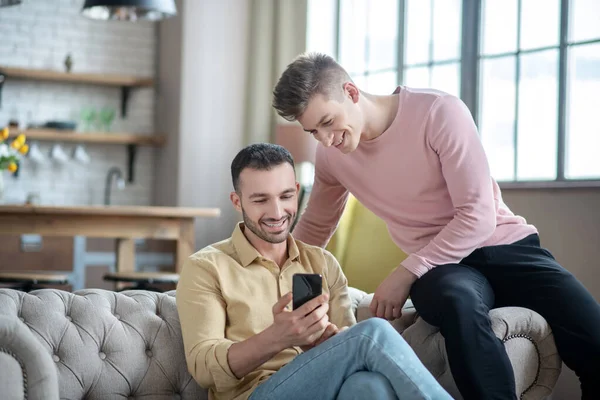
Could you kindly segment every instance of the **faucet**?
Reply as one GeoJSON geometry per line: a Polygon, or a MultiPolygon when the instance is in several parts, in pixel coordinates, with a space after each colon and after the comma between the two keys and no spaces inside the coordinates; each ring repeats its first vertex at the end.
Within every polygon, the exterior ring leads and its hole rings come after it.
{"type": "Polygon", "coordinates": [[[112,181],[113,176],[116,176],[117,180],[117,187],[122,190],[125,186],[125,183],[121,169],[117,167],[111,167],[107,174],[105,186],[104,199],[104,205],[110,205],[110,200],[112,181]]]}

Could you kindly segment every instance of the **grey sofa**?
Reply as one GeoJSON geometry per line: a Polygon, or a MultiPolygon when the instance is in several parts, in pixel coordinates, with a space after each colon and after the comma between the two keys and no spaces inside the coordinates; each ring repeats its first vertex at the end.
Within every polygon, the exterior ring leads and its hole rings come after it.
{"type": "MultiPolygon", "coordinates": [[[[20,399],[143,399],[147,400],[178,399],[207,399],[207,392],[199,387],[187,371],[174,295],[174,291],[166,293],[143,291],[112,292],[98,289],[84,290],[73,293],[49,289],[35,291],[28,294],[8,289],[0,289],[0,398],[7,400],[20,399]]],[[[551,332],[544,319],[532,311],[516,308],[505,308],[492,311],[493,329],[504,342],[515,371],[518,394],[523,399],[541,399],[549,395],[560,373],[561,361],[557,354],[551,332]]],[[[454,397],[460,398],[451,376],[446,359],[443,339],[437,330],[419,318],[409,302],[405,308],[403,317],[393,323],[413,347],[425,364],[454,397]]],[[[368,308],[371,296],[352,288],[351,293],[359,321],[370,316],[368,308]]]]}

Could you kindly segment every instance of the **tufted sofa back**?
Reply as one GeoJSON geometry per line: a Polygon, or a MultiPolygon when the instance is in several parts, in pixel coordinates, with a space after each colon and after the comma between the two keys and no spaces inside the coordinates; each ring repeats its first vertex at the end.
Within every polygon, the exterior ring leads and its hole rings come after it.
{"type": "Polygon", "coordinates": [[[207,399],[207,393],[196,384],[187,371],[174,292],[160,293],[145,291],[130,291],[118,293],[95,289],[79,291],[75,293],[47,289],[26,293],[0,288],[0,316],[18,318],[26,325],[50,356],[57,370],[60,399],[126,399],[141,398],[150,400],[175,399],[207,399]]]}

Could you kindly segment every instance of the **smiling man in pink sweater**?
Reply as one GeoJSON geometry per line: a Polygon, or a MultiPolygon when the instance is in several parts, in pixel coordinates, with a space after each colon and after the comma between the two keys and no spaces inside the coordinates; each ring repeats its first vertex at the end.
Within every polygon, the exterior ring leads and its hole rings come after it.
{"type": "Polygon", "coordinates": [[[347,72],[330,57],[322,54],[307,54],[300,56],[289,65],[275,88],[273,106],[283,118],[297,121],[323,145],[317,148],[315,180],[309,203],[294,232],[294,237],[309,244],[325,246],[337,227],[349,193],[386,222],[394,242],[409,255],[377,288],[370,308],[377,316],[391,320],[399,317],[409,294],[417,310],[426,321],[438,327],[445,339],[450,366],[457,386],[465,399],[516,399],[513,371],[503,345],[490,328],[489,310],[496,307],[519,306],[531,309],[544,316],[552,328],[559,352],[565,362],[580,378],[584,400],[600,394],[600,305],[576,278],[560,265],[547,250],[541,247],[537,229],[515,214],[504,204],[499,187],[490,174],[487,159],[470,112],[460,99],[439,91],[398,87],[392,95],[377,96],[361,91],[352,81],[347,72]]]}

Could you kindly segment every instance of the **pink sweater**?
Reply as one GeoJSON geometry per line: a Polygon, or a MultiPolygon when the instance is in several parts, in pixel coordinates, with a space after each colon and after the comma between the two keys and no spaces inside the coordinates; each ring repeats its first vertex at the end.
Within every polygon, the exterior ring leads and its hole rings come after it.
{"type": "Polygon", "coordinates": [[[355,152],[345,155],[334,147],[317,146],[315,181],[307,208],[294,231],[294,237],[309,244],[325,246],[335,231],[350,192],[364,205],[386,222],[392,239],[408,256],[401,264],[419,277],[438,265],[457,263],[477,248],[491,245],[510,244],[538,231],[535,227],[526,223],[525,219],[512,213],[502,200],[500,189],[490,173],[486,156],[470,112],[459,98],[437,91],[400,87],[396,91],[399,95],[399,110],[390,127],[381,135],[373,140],[361,142],[355,152]]]}

